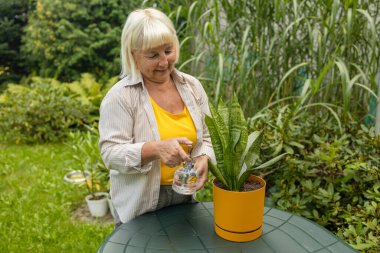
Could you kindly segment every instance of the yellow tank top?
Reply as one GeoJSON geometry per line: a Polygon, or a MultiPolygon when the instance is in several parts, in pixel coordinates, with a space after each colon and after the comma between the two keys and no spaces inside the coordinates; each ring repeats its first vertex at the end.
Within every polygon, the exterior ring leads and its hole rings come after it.
{"type": "MultiPolygon", "coordinates": [[[[178,114],[173,114],[167,111],[162,108],[151,98],[150,98],[153,108],[161,140],[179,137],[185,137],[192,141],[194,146],[196,143],[196,129],[192,119],[188,110],[186,106],[184,106],[184,110],[178,114]]],[[[161,185],[171,185],[173,181],[174,171],[179,167],[171,168],[162,162],[161,163],[161,185]]],[[[187,153],[187,148],[184,144],[183,148],[187,153]]]]}

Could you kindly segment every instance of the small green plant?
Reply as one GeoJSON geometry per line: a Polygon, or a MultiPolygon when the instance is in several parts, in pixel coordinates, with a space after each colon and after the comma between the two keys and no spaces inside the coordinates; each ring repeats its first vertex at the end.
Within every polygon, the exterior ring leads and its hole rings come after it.
{"type": "Polygon", "coordinates": [[[106,180],[104,174],[99,171],[93,171],[90,176],[85,179],[87,180],[80,185],[81,186],[85,186],[88,191],[89,195],[91,195],[91,199],[94,200],[103,198],[103,196],[97,196],[96,193],[98,192],[102,192],[106,191],[106,186],[105,188],[104,180],[106,180]]]}
{"type": "Polygon", "coordinates": [[[206,115],[206,121],[210,134],[217,163],[216,165],[209,161],[209,168],[212,173],[228,190],[239,191],[247,179],[255,170],[267,168],[283,158],[286,154],[279,155],[265,162],[261,161],[260,148],[263,132],[261,131],[255,131],[248,135],[247,124],[242,110],[235,94],[228,108],[221,100],[216,109],[210,102],[210,107],[211,117],[206,115]]]}
{"type": "Polygon", "coordinates": [[[68,144],[71,148],[75,154],[73,157],[77,163],[77,166],[83,171],[87,170],[91,173],[90,177],[87,177],[85,182],[80,185],[87,188],[89,194],[91,194],[93,199],[96,198],[95,193],[100,192],[109,191],[109,173],[102,160],[97,145],[99,137],[96,127],[91,127],[87,126],[88,131],[84,132],[74,132],[70,133],[70,141],[68,144]]]}

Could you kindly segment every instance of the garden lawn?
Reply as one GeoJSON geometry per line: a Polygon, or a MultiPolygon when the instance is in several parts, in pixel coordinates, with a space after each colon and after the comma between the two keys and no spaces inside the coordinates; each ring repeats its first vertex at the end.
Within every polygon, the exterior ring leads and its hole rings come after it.
{"type": "Polygon", "coordinates": [[[14,253],[25,252],[82,252],[96,252],[104,239],[113,230],[113,225],[105,225],[100,222],[96,224],[87,224],[76,221],[71,218],[72,211],[82,204],[87,191],[83,188],[64,182],[63,177],[65,173],[79,167],[73,156],[73,151],[64,144],[49,144],[28,146],[24,145],[0,145],[0,252],[14,253]]]}

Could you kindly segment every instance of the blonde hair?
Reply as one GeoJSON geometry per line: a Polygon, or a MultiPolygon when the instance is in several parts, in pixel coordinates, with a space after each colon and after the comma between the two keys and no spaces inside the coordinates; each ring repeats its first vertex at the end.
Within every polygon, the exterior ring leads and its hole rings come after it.
{"type": "Polygon", "coordinates": [[[135,63],[132,52],[135,50],[145,50],[166,44],[172,44],[174,49],[176,52],[176,62],[178,61],[179,55],[179,45],[178,38],[176,34],[176,31],[172,22],[166,15],[157,9],[148,8],[146,9],[139,9],[130,13],[123,28],[121,39],[121,72],[120,77],[130,76],[132,79],[136,79],[141,75],[135,63]]]}

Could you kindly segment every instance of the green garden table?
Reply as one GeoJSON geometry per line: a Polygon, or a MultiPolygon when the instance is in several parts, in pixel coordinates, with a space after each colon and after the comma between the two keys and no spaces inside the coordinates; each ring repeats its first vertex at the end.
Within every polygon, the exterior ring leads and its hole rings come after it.
{"type": "Polygon", "coordinates": [[[188,204],[173,206],[139,216],[127,223],[122,225],[111,233],[104,241],[97,253],[165,253],[178,252],[183,253],[187,252],[198,253],[250,253],[254,252],[261,253],[348,253],[358,252],[342,240],[321,226],[311,221],[296,215],[273,208],[265,207],[264,214],[263,234],[258,240],[243,243],[239,243],[227,241],[217,236],[214,231],[213,212],[213,202],[205,202],[204,203],[188,204]]]}

